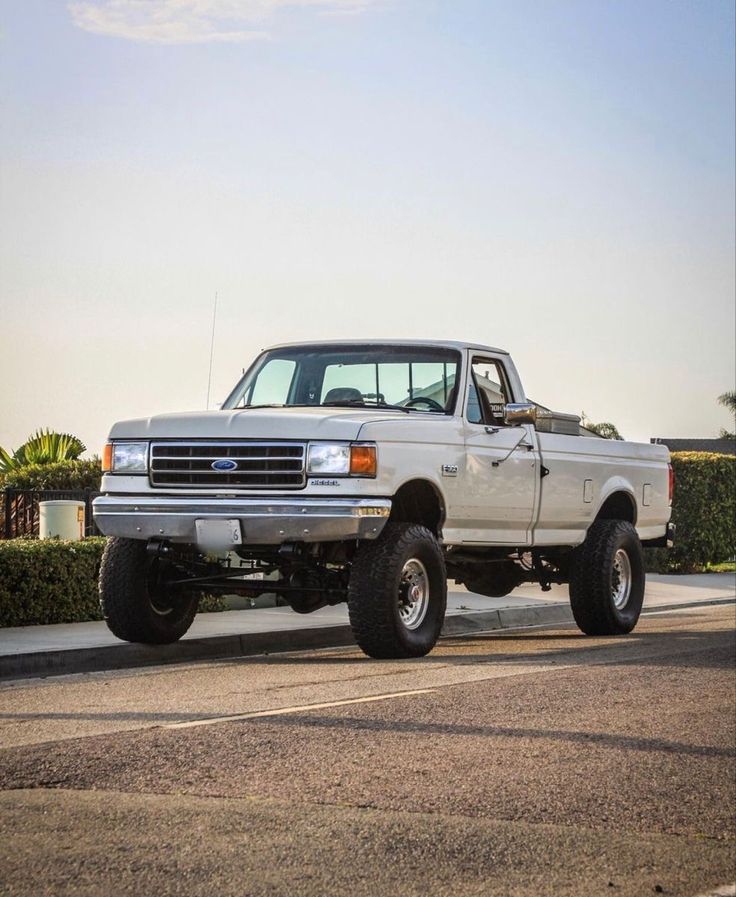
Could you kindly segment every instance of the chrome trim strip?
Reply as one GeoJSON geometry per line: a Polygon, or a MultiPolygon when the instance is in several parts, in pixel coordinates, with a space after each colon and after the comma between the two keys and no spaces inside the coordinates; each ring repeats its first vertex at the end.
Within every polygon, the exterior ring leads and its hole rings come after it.
{"type": "MultiPolygon", "coordinates": [[[[214,440],[205,437],[201,438],[193,438],[185,440],[170,440],[160,438],[152,441],[152,445],[163,446],[193,446],[202,445],[221,446],[248,445],[257,446],[262,445],[282,447],[302,447],[305,443],[303,439],[289,440],[283,440],[255,439],[251,440],[243,438],[234,438],[230,440],[214,440]]],[[[134,440],[121,440],[118,441],[136,441],[134,440]]]]}
{"type": "MultiPolygon", "coordinates": [[[[208,469],[204,469],[186,470],[178,468],[158,468],[153,471],[157,474],[162,474],[166,475],[171,474],[221,476],[231,474],[246,474],[275,476],[281,474],[296,476],[302,476],[303,469],[271,471],[273,470],[249,469],[227,470],[223,471],[208,469]]],[[[239,487],[241,488],[247,488],[247,486],[239,487]]]]}
{"type": "MultiPolygon", "coordinates": [[[[303,461],[303,455],[281,455],[263,456],[235,455],[229,454],[224,457],[229,460],[242,461],[259,461],[276,460],[283,461],[290,460],[296,462],[303,461]]],[[[151,459],[154,461],[207,461],[220,460],[217,456],[213,455],[209,456],[171,455],[158,455],[151,459]]]]}

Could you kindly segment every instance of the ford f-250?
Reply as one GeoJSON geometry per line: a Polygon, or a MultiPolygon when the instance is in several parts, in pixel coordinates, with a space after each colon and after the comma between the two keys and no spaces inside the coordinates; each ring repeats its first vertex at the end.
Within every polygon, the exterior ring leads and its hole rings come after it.
{"type": "Polygon", "coordinates": [[[645,587],[642,545],[671,545],[672,472],[666,447],[602,439],[582,428],[578,417],[549,412],[528,401],[511,357],[504,350],[468,343],[433,341],[359,341],[284,345],[265,350],[242,377],[220,410],[157,416],[114,424],[104,455],[102,495],[93,503],[97,527],[109,537],[100,571],[100,600],[110,630],[123,640],[161,644],[179,639],[191,625],[201,593],[278,594],[297,612],[307,613],[329,604],[347,602],[351,626],[360,648],[376,658],[422,656],[432,649],[443,625],[448,577],[487,597],[506,595],[523,582],[568,583],[573,615],[581,630],[591,635],[627,633],[638,623],[645,587]]]}

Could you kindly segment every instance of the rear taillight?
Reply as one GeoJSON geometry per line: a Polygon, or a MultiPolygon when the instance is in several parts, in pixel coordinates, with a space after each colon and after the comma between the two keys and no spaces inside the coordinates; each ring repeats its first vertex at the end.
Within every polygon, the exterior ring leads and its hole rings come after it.
{"type": "Polygon", "coordinates": [[[672,464],[668,464],[669,483],[669,487],[668,492],[669,503],[672,504],[674,493],[675,479],[675,475],[674,470],[672,464]]]}

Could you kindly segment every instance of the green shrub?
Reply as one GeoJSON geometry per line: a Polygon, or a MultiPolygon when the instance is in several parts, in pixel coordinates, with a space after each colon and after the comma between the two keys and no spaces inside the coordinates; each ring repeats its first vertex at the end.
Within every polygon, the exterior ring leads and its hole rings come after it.
{"type": "Polygon", "coordinates": [[[98,457],[88,460],[69,460],[45,464],[32,464],[9,471],[2,476],[0,486],[15,489],[42,490],[99,490],[101,479],[101,463],[98,457]]]}
{"type": "MultiPolygon", "coordinates": [[[[69,542],[57,540],[19,539],[0,541],[0,627],[77,622],[102,619],[98,604],[97,574],[106,539],[97,537],[77,542],[69,542]]],[[[200,602],[199,612],[225,610],[223,598],[205,595],[200,602]]]]}
{"type": "Polygon", "coordinates": [[[92,538],[73,543],[55,540],[17,539],[0,542],[0,626],[21,626],[37,624],[76,622],[101,619],[97,591],[97,572],[105,542],[104,538],[92,538]]]}
{"type": "Polygon", "coordinates": [[[677,526],[675,546],[672,550],[648,550],[648,569],[658,572],[695,572],[734,558],[736,554],[736,456],[702,452],[681,452],[672,454],[672,462],[675,473],[675,487],[672,520],[677,526]]]}

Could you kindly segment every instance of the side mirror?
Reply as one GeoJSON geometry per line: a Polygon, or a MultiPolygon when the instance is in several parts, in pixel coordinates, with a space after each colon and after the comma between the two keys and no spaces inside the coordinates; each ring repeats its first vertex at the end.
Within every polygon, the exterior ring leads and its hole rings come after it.
{"type": "Polygon", "coordinates": [[[511,403],[505,405],[504,412],[504,420],[507,426],[517,426],[525,424],[535,424],[537,419],[537,406],[532,403],[511,403]]]}

